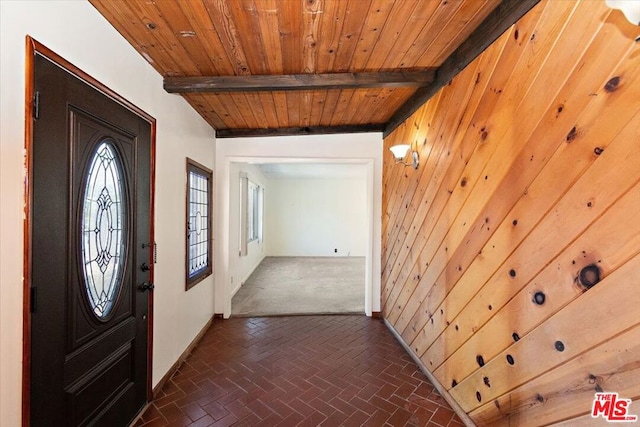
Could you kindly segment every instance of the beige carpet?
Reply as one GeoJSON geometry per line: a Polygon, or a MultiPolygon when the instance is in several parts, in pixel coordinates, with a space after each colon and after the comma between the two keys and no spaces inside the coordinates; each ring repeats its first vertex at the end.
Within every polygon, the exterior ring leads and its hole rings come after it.
{"type": "Polygon", "coordinates": [[[309,314],[364,313],[365,267],[365,257],[266,257],[232,299],[232,316],[251,316],[309,314]]]}

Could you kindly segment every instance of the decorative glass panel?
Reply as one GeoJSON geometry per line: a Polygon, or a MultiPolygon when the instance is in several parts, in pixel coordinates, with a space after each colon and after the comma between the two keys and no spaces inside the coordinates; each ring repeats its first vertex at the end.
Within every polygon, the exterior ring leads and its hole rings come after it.
{"type": "Polygon", "coordinates": [[[212,171],[190,159],[187,159],[187,228],[186,251],[186,290],[190,288],[212,273],[211,250],[211,236],[212,194],[211,196],[212,171]]]}
{"type": "Polygon", "coordinates": [[[208,214],[208,181],[207,177],[203,176],[192,170],[189,173],[189,189],[190,193],[189,204],[189,223],[188,221],[189,234],[188,238],[189,252],[188,275],[192,277],[207,268],[209,255],[208,252],[208,225],[209,221],[208,214]]]}
{"type": "Polygon", "coordinates": [[[81,253],[86,294],[92,310],[99,319],[107,318],[113,308],[123,281],[123,275],[125,264],[127,211],[125,202],[124,177],[119,159],[113,147],[108,141],[104,141],[98,147],[90,161],[82,203],[81,222],[81,253]]]}

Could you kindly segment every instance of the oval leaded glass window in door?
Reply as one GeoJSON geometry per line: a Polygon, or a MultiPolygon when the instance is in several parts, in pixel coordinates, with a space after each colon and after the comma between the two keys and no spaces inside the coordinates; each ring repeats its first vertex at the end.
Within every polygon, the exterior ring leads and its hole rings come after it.
{"type": "Polygon", "coordinates": [[[87,174],[84,178],[85,185],[81,207],[81,267],[83,272],[86,295],[93,313],[101,320],[106,320],[114,306],[122,285],[126,251],[126,232],[127,216],[124,185],[124,175],[120,160],[110,140],[103,140],[90,158],[87,174]]]}

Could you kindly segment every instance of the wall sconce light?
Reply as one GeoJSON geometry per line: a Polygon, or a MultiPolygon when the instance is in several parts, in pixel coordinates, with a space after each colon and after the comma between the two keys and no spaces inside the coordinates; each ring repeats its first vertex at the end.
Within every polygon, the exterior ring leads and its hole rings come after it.
{"type": "Polygon", "coordinates": [[[411,166],[415,169],[418,169],[419,163],[419,155],[417,151],[411,149],[411,145],[407,144],[399,144],[389,147],[390,151],[392,152],[397,163],[403,164],[405,166],[411,166]],[[404,163],[404,158],[409,151],[411,151],[412,164],[404,163]]]}
{"type": "Polygon", "coordinates": [[[634,25],[640,26],[640,0],[604,0],[607,6],[613,9],[617,9],[621,10],[625,17],[634,25]]]}

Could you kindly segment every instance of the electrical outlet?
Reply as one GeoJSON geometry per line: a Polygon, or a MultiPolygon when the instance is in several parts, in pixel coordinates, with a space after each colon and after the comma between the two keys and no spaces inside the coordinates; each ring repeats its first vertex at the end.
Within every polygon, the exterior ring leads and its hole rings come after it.
{"type": "Polygon", "coordinates": [[[334,250],[334,253],[337,253],[338,251],[338,250],[336,247],[334,250]]]}

